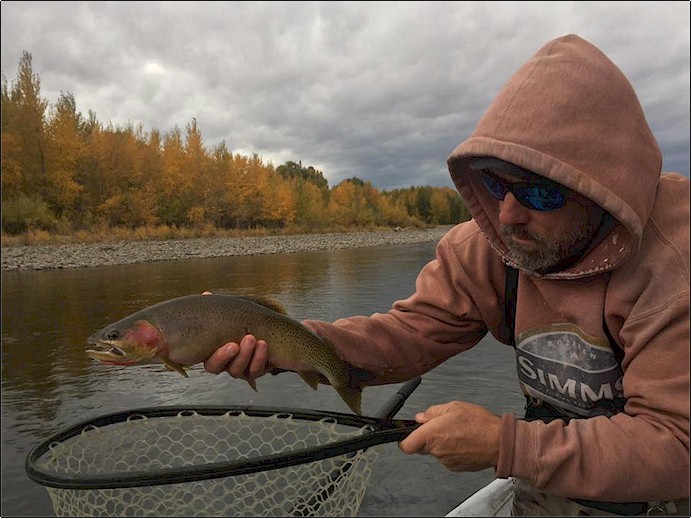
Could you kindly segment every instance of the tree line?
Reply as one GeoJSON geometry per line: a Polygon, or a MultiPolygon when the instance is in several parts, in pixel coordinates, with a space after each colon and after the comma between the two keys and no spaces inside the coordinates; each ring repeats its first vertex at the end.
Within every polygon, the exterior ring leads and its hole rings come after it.
{"type": "Polygon", "coordinates": [[[77,111],[74,95],[63,91],[54,105],[41,98],[39,75],[33,71],[31,54],[25,51],[20,60],[15,81],[10,84],[2,73],[2,231],[8,234],[17,234],[36,229],[65,234],[77,231],[114,227],[135,228],[162,225],[179,228],[209,225],[219,229],[276,228],[290,227],[312,231],[337,227],[410,226],[457,223],[470,218],[456,191],[449,188],[424,186],[385,191],[356,176],[330,187],[322,172],[299,162],[287,162],[277,167],[266,163],[256,154],[245,156],[231,152],[224,141],[208,150],[195,118],[182,131],[178,126],[162,134],[157,128],[145,133],[143,126],[102,124],[91,109],[86,116],[77,111]]]}

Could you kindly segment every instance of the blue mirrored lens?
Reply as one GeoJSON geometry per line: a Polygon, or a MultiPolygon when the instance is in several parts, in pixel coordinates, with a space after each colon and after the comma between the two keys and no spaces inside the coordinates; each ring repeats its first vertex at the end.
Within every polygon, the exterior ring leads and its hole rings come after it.
{"type": "Polygon", "coordinates": [[[509,190],[508,185],[496,178],[492,176],[482,173],[481,176],[483,182],[485,186],[491,193],[495,198],[499,200],[503,200],[509,190]]]}
{"type": "Polygon", "coordinates": [[[524,201],[526,206],[540,211],[548,211],[557,209],[563,207],[565,203],[565,198],[561,190],[558,186],[527,186],[517,190],[515,195],[520,202],[524,201]]]}
{"type": "Polygon", "coordinates": [[[481,178],[484,185],[493,196],[499,200],[503,200],[508,192],[512,192],[515,198],[524,206],[530,209],[540,211],[550,211],[558,209],[564,206],[566,202],[565,190],[558,184],[552,182],[540,183],[508,183],[486,172],[481,172],[481,178]]]}

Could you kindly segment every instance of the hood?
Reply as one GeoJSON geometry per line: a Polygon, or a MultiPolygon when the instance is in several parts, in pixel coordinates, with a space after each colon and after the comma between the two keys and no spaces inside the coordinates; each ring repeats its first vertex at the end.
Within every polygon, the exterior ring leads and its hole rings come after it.
{"type": "Polygon", "coordinates": [[[576,35],[568,35],[548,42],[510,78],[480,120],[472,135],[455,149],[447,160],[451,177],[474,218],[493,248],[511,265],[497,230],[498,223],[489,218],[486,209],[497,203],[483,187],[468,166],[469,158],[477,156],[496,157],[552,179],[585,196],[614,216],[617,222],[609,234],[576,263],[562,271],[545,274],[545,278],[575,278],[613,269],[632,257],[639,248],[644,227],[652,210],[662,163],[661,152],[648,124],[634,89],[619,68],[596,47],[576,35]]]}

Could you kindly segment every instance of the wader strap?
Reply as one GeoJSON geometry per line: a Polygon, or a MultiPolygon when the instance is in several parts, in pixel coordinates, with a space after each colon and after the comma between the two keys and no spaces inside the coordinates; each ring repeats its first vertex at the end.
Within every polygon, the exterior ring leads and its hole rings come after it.
{"type": "Polygon", "coordinates": [[[518,282],[518,269],[505,264],[505,283],[504,306],[504,318],[503,327],[506,338],[513,347],[516,347],[515,336],[515,324],[518,282]]]}

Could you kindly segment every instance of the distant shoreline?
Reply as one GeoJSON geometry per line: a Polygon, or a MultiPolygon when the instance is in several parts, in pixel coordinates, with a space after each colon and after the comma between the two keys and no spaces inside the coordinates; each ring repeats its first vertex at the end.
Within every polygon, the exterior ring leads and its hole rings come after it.
{"type": "Polygon", "coordinates": [[[1,271],[84,268],[172,260],[300,252],[438,241],[452,226],[440,226],[429,229],[405,229],[396,231],[352,232],[228,238],[200,238],[176,240],[144,241],[125,241],[109,243],[27,246],[10,246],[2,248],[1,271]]]}

